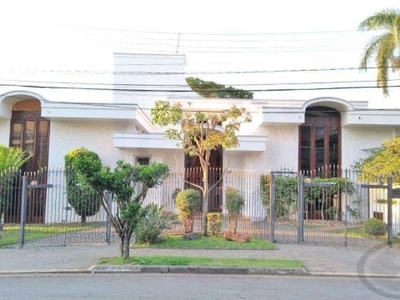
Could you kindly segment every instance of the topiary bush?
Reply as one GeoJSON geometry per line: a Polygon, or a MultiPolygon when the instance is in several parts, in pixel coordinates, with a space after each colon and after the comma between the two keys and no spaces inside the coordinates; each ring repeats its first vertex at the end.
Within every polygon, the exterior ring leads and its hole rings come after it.
{"type": "Polygon", "coordinates": [[[211,231],[214,237],[220,234],[222,227],[222,214],[220,213],[208,213],[207,216],[208,223],[208,227],[211,231]]]}
{"type": "Polygon", "coordinates": [[[194,219],[193,218],[195,213],[198,209],[200,202],[201,197],[199,191],[192,189],[186,189],[179,192],[176,197],[176,207],[178,210],[178,217],[182,220],[184,233],[189,233],[193,232],[194,219]]]}
{"type": "Polygon", "coordinates": [[[371,235],[376,238],[377,237],[384,236],[386,233],[387,229],[387,225],[381,220],[374,218],[370,218],[363,223],[363,230],[364,234],[371,235]]]}
{"type": "Polygon", "coordinates": [[[229,222],[230,232],[235,233],[236,233],[238,218],[245,203],[244,198],[241,194],[240,191],[231,187],[227,187],[225,191],[225,208],[227,209],[229,222]]]}
{"type": "Polygon", "coordinates": [[[142,244],[154,244],[160,241],[164,230],[170,228],[172,224],[176,222],[176,218],[174,214],[165,212],[163,211],[163,207],[159,207],[155,204],[151,203],[143,209],[143,213],[141,217],[138,221],[135,227],[134,232],[135,242],[142,244]]]}
{"type": "Polygon", "coordinates": [[[65,161],[67,192],[67,198],[69,203],[72,207],[77,215],[81,216],[81,222],[85,224],[87,216],[93,216],[99,211],[101,203],[101,195],[97,192],[85,181],[85,177],[80,174],[77,170],[80,164],[90,165],[93,171],[101,169],[101,162],[99,156],[94,152],[84,148],[70,150],[65,156],[65,161]]]}

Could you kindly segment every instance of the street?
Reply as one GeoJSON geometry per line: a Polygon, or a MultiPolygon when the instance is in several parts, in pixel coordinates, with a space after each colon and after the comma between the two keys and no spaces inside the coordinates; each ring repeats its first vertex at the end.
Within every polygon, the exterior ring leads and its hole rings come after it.
{"type": "Polygon", "coordinates": [[[212,275],[178,274],[115,274],[58,274],[26,275],[0,275],[0,298],[4,300],[27,299],[31,300],[40,299],[111,299],[115,300],[150,299],[163,299],[167,300],[192,299],[298,299],[400,299],[400,287],[398,279],[363,279],[352,277],[318,277],[306,276],[302,277],[290,276],[212,275]]]}

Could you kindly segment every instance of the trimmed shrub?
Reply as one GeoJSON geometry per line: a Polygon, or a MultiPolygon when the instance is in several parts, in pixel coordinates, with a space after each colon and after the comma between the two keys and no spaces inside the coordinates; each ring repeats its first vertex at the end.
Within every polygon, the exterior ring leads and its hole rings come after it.
{"type": "Polygon", "coordinates": [[[214,237],[220,234],[222,227],[222,214],[220,213],[208,213],[207,216],[208,223],[208,227],[211,231],[214,237]]]}
{"type": "Polygon", "coordinates": [[[194,219],[193,221],[194,214],[198,209],[201,197],[199,192],[194,189],[187,189],[179,192],[176,197],[176,206],[178,210],[178,214],[179,218],[183,221],[183,227],[184,233],[188,233],[193,232],[193,227],[194,219]]]}
{"type": "Polygon", "coordinates": [[[225,206],[228,212],[229,224],[230,230],[231,232],[236,233],[237,224],[238,218],[245,203],[244,198],[241,194],[240,191],[231,187],[227,187],[225,191],[225,206]]]}
{"type": "Polygon", "coordinates": [[[387,226],[383,221],[375,218],[371,218],[367,220],[366,220],[363,225],[363,230],[364,234],[371,235],[375,237],[383,236],[386,234],[387,226]]]}
{"type": "Polygon", "coordinates": [[[77,166],[81,165],[90,166],[94,174],[101,169],[101,162],[99,157],[96,153],[84,148],[77,148],[79,149],[74,149],[68,152],[65,157],[67,191],[67,198],[69,203],[72,207],[77,215],[81,216],[81,222],[85,224],[87,216],[93,216],[99,211],[101,203],[101,195],[97,192],[85,181],[85,177],[77,172],[77,166]]]}

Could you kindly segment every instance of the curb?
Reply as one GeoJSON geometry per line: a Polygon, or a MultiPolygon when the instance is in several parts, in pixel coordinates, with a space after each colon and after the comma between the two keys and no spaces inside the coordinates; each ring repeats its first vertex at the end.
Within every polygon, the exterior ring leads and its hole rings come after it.
{"type": "Polygon", "coordinates": [[[359,274],[360,273],[350,272],[337,273],[331,272],[310,272],[311,277],[312,276],[319,277],[348,277],[369,278],[391,278],[396,279],[396,278],[400,279],[400,273],[396,275],[390,274],[369,273],[359,274]]]}
{"type": "Polygon", "coordinates": [[[92,273],[156,273],[187,274],[227,274],[234,275],[232,274],[243,275],[283,275],[306,276],[311,275],[307,270],[298,268],[296,269],[287,269],[283,268],[279,269],[273,268],[249,268],[233,267],[191,266],[154,266],[132,265],[124,265],[120,266],[108,265],[94,265],[88,271],[92,273]]]}
{"type": "Polygon", "coordinates": [[[285,276],[283,275],[300,276],[327,277],[340,277],[375,278],[387,278],[400,279],[400,274],[393,275],[391,274],[382,274],[370,273],[360,274],[353,272],[344,272],[340,273],[336,272],[312,272],[300,268],[294,269],[258,268],[223,267],[177,266],[155,266],[133,265],[124,265],[120,266],[110,265],[95,265],[87,269],[72,269],[50,270],[24,270],[18,271],[12,270],[0,271],[0,276],[30,275],[51,274],[87,274],[122,273],[139,273],[178,274],[190,274],[239,275],[274,275],[285,276]]]}
{"type": "Polygon", "coordinates": [[[86,269],[66,269],[62,270],[21,270],[17,271],[13,270],[5,271],[0,271],[0,276],[5,275],[26,275],[45,274],[75,274],[90,273],[90,271],[86,269]]]}

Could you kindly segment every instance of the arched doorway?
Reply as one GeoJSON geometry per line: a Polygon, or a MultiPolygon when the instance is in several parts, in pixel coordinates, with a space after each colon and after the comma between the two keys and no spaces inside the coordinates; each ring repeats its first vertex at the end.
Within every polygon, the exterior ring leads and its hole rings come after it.
{"type": "Polygon", "coordinates": [[[49,136],[50,130],[50,121],[41,117],[41,110],[40,101],[36,100],[25,100],[14,104],[12,111],[12,116],[10,126],[10,146],[15,147],[19,147],[31,155],[31,157],[27,163],[23,167],[23,171],[34,172],[43,168],[47,168],[48,162],[49,136]]]}
{"type": "MultiPolygon", "coordinates": [[[[341,151],[341,116],[339,111],[329,107],[319,106],[311,107],[306,110],[305,123],[299,127],[299,170],[307,177],[336,177],[340,176],[341,151]]],[[[305,210],[307,218],[312,219],[323,219],[336,218],[332,214],[328,214],[328,209],[333,207],[333,212],[339,212],[341,208],[339,199],[340,195],[333,195],[325,190],[316,191],[310,190],[313,194],[307,196],[310,198],[305,204],[305,210]]],[[[321,189],[331,189],[328,186],[321,189]]]]}
{"type": "Polygon", "coordinates": [[[299,171],[307,173],[312,173],[322,169],[324,169],[324,177],[338,176],[338,172],[337,168],[340,166],[341,160],[341,117],[340,112],[332,108],[323,106],[314,106],[316,107],[311,107],[306,110],[305,123],[299,127],[299,171]]]}
{"type": "MultiPolygon", "coordinates": [[[[46,188],[39,188],[39,187],[46,184],[47,180],[48,153],[49,145],[50,121],[41,117],[41,108],[40,101],[33,99],[29,99],[15,103],[12,109],[12,115],[10,123],[10,140],[9,145],[12,147],[18,147],[27,152],[30,156],[29,160],[22,166],[21,171],[28,176],[28,184],[38,183],[38,188],[32,188],[28,189],[27,196],[27,223],[44,223],[46,195],[46,188]]],[[[6,217],[6,222],[13,223],[20,221],[21,189],[20,191],[21,182],[21,178],[17,178],[15,184],[15,191],[13,200],[6,217]]]]}

